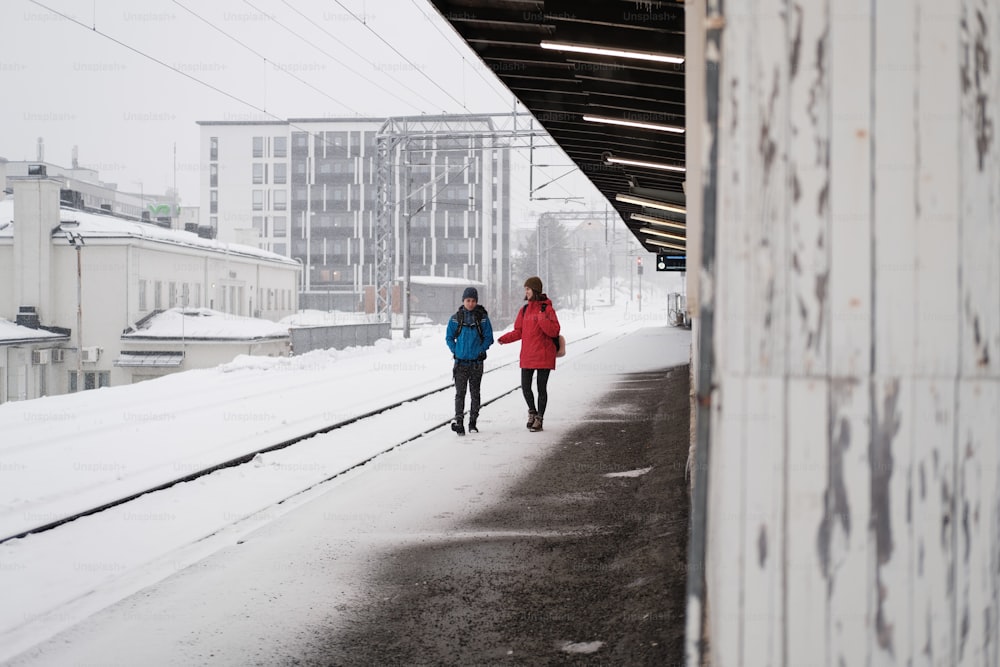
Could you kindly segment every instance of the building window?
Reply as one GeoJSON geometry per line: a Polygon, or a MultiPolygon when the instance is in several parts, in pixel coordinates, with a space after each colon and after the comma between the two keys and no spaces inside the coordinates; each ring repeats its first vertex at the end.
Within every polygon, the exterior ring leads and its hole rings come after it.
{"type": "Polygon", "coordinates": [[[218,164],[210,164],[210,187],[218,187],[218,164]]]}
{"type": "Polygon", "coordinates": [[[138,297],[138,309],[141,311],[147,311],[147,300],[146,295],[147,287],[146,280],[139,280],[138,297]]]}
{"type": "Polygon", "coordinates": [[[174,281],[170,281],[168,289],[168,308],[174,308],[177,304],[177,293],[176,284],[174,281]]]}
{"type": "Polygon", "coordinates": [[[189,304],[190,292],[189,286],[186,282],[182,284],[181,297],[181,304],[182,308],[187,308],[189,304]]]}
{"type": "Polygon", "coordinates": [[[286,210],[287,206],[287,191],[282,189],[273,191],[273,209],[280,211],[286,210]]]}
{"type": "Polygon", "coordinates": [[[257,231],[261,235],[263,235],[263,228],[264,220],[263,216],[252,216],[252,225],[253,229],[257,231]]]}
{"type": "Polygon", "coordinates": [[[263,210],[263,190],[252,190],[252,210],[258,211],[263,210]]]}
{"type": "Polygon", "coordinates": [[[194,308],[201,308],[201,283],[194,283],[194,308]]]}
{"type": "MultiPolygon", "coordinates": [[[[97,388],[106,387],[110,387],[110,371],[88,371],[83,373],[84,390],[91,390],[97,388]]],[[[77,376],[76,371],[69,371],[69,392],[74,393],[78,391],[77,376]]]]}
{"type": "Polygon", "coordinates": [[[273,136],[273,157],[278,158],[283,158],[287,156],[287,137],[283,136],[273,136]]]}
{"type": "Polygon", "coordinates": [[[254,163],[252,166],[252,179],[253,184],[260,184],[265,183],[265,165],[262,163],[254,163]]]}
{"type": "Polygon", "coordinates": [[[304,132],[294,132],[293,135],[293,148],[308,148],[308,133],[304,132]]]}
{"type": "Polygon", "coordinates": [[[218,161],[218,157],[219,147],[218,137],[210,137],[210,161],[218,161]]]}
{"type": "Polygon", "coordinates": [[[218,213],[218,190],[210,190],[210,213],[214,214],[218,213]]]}
{"type": "Polygon", "coordinates": [[[273,236],[278,237],[285,237],[287,233],[287,223],[286,216],[282,215],[277,215],[273,217],[273,236]]]}
{"type": "Polygon", "coordinates": [[[273,252],[283,256],[287,256],[287,245],[284,243],[275,243],[273,247],[273,252]]]}
{"type": "Polygon", "coordinates": [[[252,137],[252,156],[255,158],[259,158],[264,157],[264,137],[252,137]]]}
{"type": "Polygon", "coordinates": [[[333,201],[345,201],[347,197],[347,189],[342,187],[332,188],[332,197],[331,197],[333,201]]]}
{"type": "Polygon", "coordinates": [[[276,184],[285,184],[287,181],[287,163],[275,163],[273,170],[273,182],[276,184]]]}
{"type": "Polygon", "coordinates": [[[154,295],[154,309],[158,310],[162,309],[162,285],[161,281],[155,281],[154,284],[153,297],[154,295]]]}

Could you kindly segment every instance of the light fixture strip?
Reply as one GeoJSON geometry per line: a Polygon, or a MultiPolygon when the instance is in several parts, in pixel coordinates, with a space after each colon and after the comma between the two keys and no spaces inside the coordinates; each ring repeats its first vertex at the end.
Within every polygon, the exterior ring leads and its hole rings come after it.
{"type": "Polygon", "coordinates": [[[673,171],[682,173],[686,173],[686,168],[660,163],[609,156],[606,159],[606,163],[657,169],[667,171],[673,171]]]}
{"type": "Polygon", "coordinates": [[[659,241],[655,239],[648,239],[647,242],[654,245],[671,249],[686,252],[686,247],[666,242],[659,241]]]}
{"type": "Polygon", "coordinates": [[[686,131],[683,127],[635,121],[624,119],[600,116],[589,115],[583,115],[584,121],[645,129],[673,133],[682,134],[686,131]]]}
{"type": "Polygon", "coordinates": [[[686,215],[686,208],[654,200],[637,197],[632,195],[620,193],[616,195],[616,200],[625,203],[631,203],[649,208],[653,208],[686,215]]]}
{"type": "Polygon", "coordinates": [[[671,228],[682,230],[686,230],[686,224],[670,221],[662,218],[634,213],[630,215],[631,219],[641,222],[645,222],[649,224],[671,228]]]}
{"type": "Polygon", "coordinates": [[[658,230],[645,228],[638,230],[646,234],[681,241],[686,241],[686,237],[679,235],[666,232],[658,230]]]}
{"type": "Polygon", "coordinates": [[[613,57],[618,57],[673,64],[682,64],[686,61],[683,57],[649,52],[618,49],[580,44],[546,41],[541,41],[540,46],[544,49],[613,57]]]}

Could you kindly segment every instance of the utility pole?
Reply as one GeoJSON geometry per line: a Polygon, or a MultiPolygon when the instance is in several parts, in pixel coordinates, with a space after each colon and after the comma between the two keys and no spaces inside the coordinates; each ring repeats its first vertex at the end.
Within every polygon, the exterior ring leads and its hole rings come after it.
{"type": "Polygon", "coordinates": [[[611,232],[610,244],[609,241],[609,224],[608,207],[606,202],[605,207],[605,244],[608,255],[609,269],[608,275],[609,283],[609,305],[614,307],[614,259],[613,261],[615,230],[612,227],[611,232]]]}
{"type": "Polygon", "coordinates": [[[638,312],[642,312],[642,276],[643,272],[642,259],[641,257],[637,257],[637,271],[639,278],[638,308],[638,312]]]}
{"type": "Polygon", "coordinates": [[[584,268],[583,275],[584,275],[582,311],[582,319],[583,327],[586,328],[587,292],[588,287],[587,256],[587,242],[584,240],[583,247],[583,256],[584,268]]]}
{"type": "Polygon", "coordinates": [[[409,160],[409,141],[407,140],[404,145],[403,156],[403,173],[405,181],[405,192],[403,202],[403,231],[402,236],[404,272],[403,295],[403,337],[407,339],[410,337],[410,282],[411,274],[410,251],[410,212],[411,180],[409,160]]]}

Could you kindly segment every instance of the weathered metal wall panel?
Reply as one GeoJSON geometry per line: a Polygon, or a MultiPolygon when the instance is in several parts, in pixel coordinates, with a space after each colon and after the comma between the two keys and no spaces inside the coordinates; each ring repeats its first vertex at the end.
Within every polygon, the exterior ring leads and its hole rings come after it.
{"type": "Polygon", "coordinates": [[[716,311],[708,495],[707,611],[712,665],[1000,665],[1000,128],[1000,3],[993,0],[749,0],[718,3],[724,13],[718,127],[708,127],[705,136],[718,138],[716,211],[716,272],[706,277],[716,311]]]}

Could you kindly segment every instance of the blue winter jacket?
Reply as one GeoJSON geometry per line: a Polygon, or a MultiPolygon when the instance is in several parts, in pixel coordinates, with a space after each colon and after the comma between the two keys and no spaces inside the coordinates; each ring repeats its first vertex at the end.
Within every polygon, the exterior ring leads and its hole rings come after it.
{"type": "Polygon", "coordinates": [[[473,361],[479,359],[494,342],[492,327],[486,309],[479,305],[470,311],[463,307],[449,320],[446,335],[446,343],[457,361],[473,361]],[[458,316],[465,318],[460,334],[458,330],[459,326],[458,316]],[[480,318],[481,338],[476,323],[476,317],[480,318]]]}

